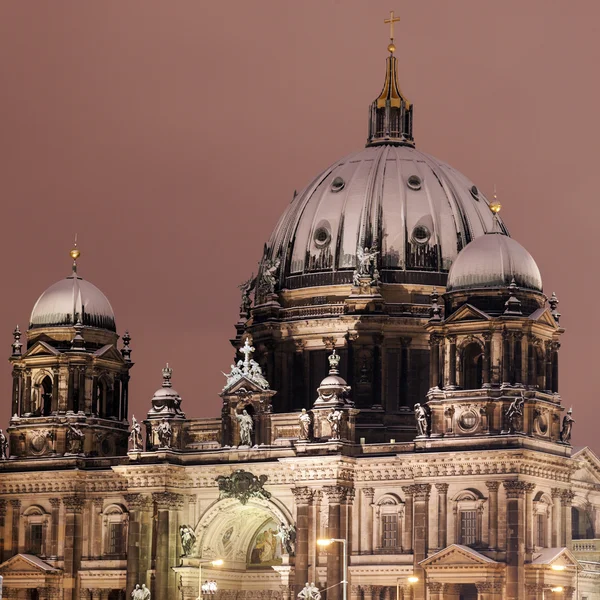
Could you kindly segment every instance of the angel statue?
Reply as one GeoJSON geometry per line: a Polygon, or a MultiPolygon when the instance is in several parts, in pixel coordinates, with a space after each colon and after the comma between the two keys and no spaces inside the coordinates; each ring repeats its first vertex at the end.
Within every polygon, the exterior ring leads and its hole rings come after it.
{"type": "Polygon", "coordinates": [[[131,451],[137,451],[142,449],[142,434],[140,425],[134,416],[132,416],[132,420],[130,433],[129,438],[131,442],[132,446],[131,451]]]}
{"type": "Polygon", "coordinates": [[[372,276],[374,271],[375,263],[375,258],[379,253],[379,251],[375,251],[366,247],[365,248],[359,247],[357,250],[357,257],[358,261],[357,270],[359,276],[372,276]]]}
{"type": "Polygon", "coordinates": [[[276,258],[274,261],[270,260],[264,260],[261,281],[261,287],[264,294],[271,294],[275,292],[275,287],[277,284],[277,279],[276,275],[281,263],[280,258],[276,258]]]}
{"type": "Polygon", "coordinates": [[[188,525],[181,525],[180,528],[180,534],[182,547],[184,556],[189,556],[191,553],[194,545],[196,541],[196,536],[192,528],[188,525]]]}
{"type": "Polygon", "coordinates": [[[294,547],[296,539],[296,534],[295,527],[292,525],[287,526],[284,524],[278,524],[278,530],[276,536],[281,542],[282,548],[284,553],[291,555],[293,555],[294,551],[294,547]]]}
{"type": "Polygon", "coordinates": [[[157,429],[157,433],[159,441],[159,447],[165,449],[171,447],[172,432],[172,428],[169,422],[164,418],[163,421],[158,425],[157,429]]]}
{"type": "Polygon", "coordinates": [[[240,316],[248,317],[251,308],[252,302],[250,295],[254,289],[256,284],[256,278],[253,273],[249,279],[238,286],[242,293],[242,298],[240,308],[240,316]]]}
{"type": "Polygon", "coordinates": [[[525,400],[523,396],[515,398],[506,411],[506,417],[508,425],[508,433],[514,433],[520,430],[520,421],[523,416],[523,408],[525,400]]]}

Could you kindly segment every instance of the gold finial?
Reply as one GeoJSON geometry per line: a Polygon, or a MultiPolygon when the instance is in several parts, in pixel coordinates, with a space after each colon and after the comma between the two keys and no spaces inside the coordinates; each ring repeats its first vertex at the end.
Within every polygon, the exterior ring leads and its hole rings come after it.
{"type": "Polygon", "coordinates": [[[501,204],[497,199],[496,186],[494,185],[493,201],[489,204],[489,207],[491,211],[495,214],[499,213],[502,208],[501,204]]]}
{"type": "Polygon", "coordinates": [[[76,272],[76,262],[79,257],[80,257],[81,253],[77,246],[77,235],[76,233],[75,238],[74,245],[70,252],[70,255],[73,260],[73,271],[76,272]]]}
{"type": "Polygon", "coordinates": [[[394,17],[394,12],[390,10],[390,18],[384,20],[384,23],[390,25],[390,43],[388,46],[388,50],[390,53],[394,53],[396,49],[394,43],[394,24],[400,21],[400,17],[394,17]]]}

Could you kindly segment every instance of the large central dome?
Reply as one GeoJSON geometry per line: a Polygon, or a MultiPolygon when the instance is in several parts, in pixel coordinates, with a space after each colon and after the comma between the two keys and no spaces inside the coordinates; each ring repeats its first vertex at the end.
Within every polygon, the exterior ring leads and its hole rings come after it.
{"type": "Polygon", "coordinates": [[[408,145],[388,144],[369,145],[364,149],[336,162],[316,177],[314,181],[298,195],[282,216],[267,246],[267,259],[280,258],[280,287],[290,289],[319,285],[346,284],[351,282],[358,248],[368,247],[378,251],[377,261],[382,283],[407,283],[445,285],[448,270],[460,250],[473,239],[492,230],[494,225],[488,201],[470,180],[450,166],[408,145]]]}

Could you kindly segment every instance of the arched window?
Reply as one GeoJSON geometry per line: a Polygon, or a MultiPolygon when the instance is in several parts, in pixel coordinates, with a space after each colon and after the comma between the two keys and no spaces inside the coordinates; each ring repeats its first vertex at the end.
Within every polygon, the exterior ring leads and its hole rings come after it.
{"type": "Polygon", "coordinates": [[[32,505],[25,510],[23,514],[25,529],[25,553],[32,554],[38,556],[46,556],[45,545],[47,538],[46,533],[49,523],[49,515],[40,505],[32,505]]]}
{"type": "Polygon", "coordinates": [[[581,507],[572,506],[571,510],[572,522],[572,539],[576,540],[585,539],[595,539],[595,535],[593,519],[593,514],[591,510],[587,510],[581,507]]]}
{"type": "Polygon", "coordinates": [[[103,375],[98,378],[96,385],[95,400],[96,414],[103,418],[108,418],[113,415],[113,392],[110,381],[106,375],[103,375]]]}
{"type": "Polygon", "coordinates": [[[533,500],[534,514],[534,546],[539,548],[550,547],[550,536],[552,513],[553,504],[551,498],[542,492],[538,492],[533,500]]]}
{"type": "Polygon", "coordinates": [[[454,507],[453,507],[455,526],[455,537],[456,543],[473,547],[477,547],[483,544],[482,534],[483,530],[482,524],[485,499],[479,490],[473,489],[468,489],[462,491],[453,498],[454,507]]]}
{"type": "Polygon", "coordinates": [[[378,537],[377,550],[382,553],[397,553],[401,550],[402,542],[402,521],[404,514],[404,503],[396,496],[392,494],[386,494],[376,503],[376,521],[378,525],[378,537]]]}
{"type": "Polygon", "coordinates": [[[103,523],[104,527],[103,544],[103,554],[108,556],[117,557],[125,556],[127,549],[128,515],[124,507],[118,504],[114,504],[107,507],[103,512],[103,523]]]}
{"type": "Polygon", "coordinates": [[[476,342],[472,342],[463,348],[462,355],[462,388],[468,390],[482,388],[482,363],[483,353],[480,345],[476,342]]]}
{"type": "Polygon", "coordinates": [[[50,416],[53,410],[52,401],[53,384],[52,380],[49,376],[45,376],[41,383],[41,412],[42,416],[50,416]]]}

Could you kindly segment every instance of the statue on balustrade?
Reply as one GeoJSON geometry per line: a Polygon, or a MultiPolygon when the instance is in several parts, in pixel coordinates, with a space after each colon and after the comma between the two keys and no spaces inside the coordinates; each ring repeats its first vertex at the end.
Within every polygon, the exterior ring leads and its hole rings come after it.
{"type": "Polygon", "coordinates": [[[572,431],[572,427],[575,422],[571,415],[572,415],[572,408],[570,408],[565,416],[564,415],[560,437],[561,441],[565,443],[569,443],[571,438],[572,431]]]}

